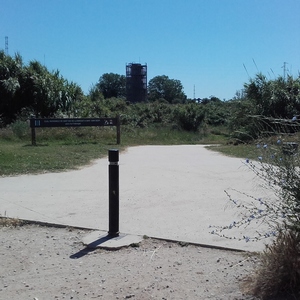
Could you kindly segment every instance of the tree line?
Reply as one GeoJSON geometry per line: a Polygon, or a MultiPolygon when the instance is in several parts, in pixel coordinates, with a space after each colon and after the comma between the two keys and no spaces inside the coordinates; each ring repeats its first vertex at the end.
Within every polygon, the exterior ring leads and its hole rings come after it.
{"type": "Polygon", "coordinates": [[[165,75],[156,76],[148,82],[147,95],[147,102],[134,104],[126,102],[126,76],[113,73],[104,73],[85,96],[79,85],[64,78],[58,70],[50,71],[38,61],[31,61],[25,65],[20,54],[16,54],[13,58],[0,50],[0,127],[4,127],[18,120],[26,120],[32,115],[39,117],[101,117],[121,115],[122,124],[143,127],[158,123],[186,130],[196,131],[205,125],[214,126],[222,125],[228,127],[235,137],[245,140],[249,137],[257,137],[257,132],[253,116],[259,116],[270,118],[294,119],[300,116],[300,77],[293,77],[269,79],[262,74],[258,74],[247,83],[231,100],[223,101],[214,96],[196,100],[187,98],[180,80],[172,79],[165,75]]]}

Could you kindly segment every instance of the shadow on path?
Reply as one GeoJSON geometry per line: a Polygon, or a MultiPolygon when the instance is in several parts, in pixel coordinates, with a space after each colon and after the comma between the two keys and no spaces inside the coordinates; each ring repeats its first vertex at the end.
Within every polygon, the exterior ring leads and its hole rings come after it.
{"type": "Polygon", "coordinates": [[[101,237],[93,242],[88,244],[85,248],[70,256],[71,259],[77,259],[82,257],[94,251],[102,244],[111,239],[115,238],[115,236],[107,235],[102,237],[101,237]]]}

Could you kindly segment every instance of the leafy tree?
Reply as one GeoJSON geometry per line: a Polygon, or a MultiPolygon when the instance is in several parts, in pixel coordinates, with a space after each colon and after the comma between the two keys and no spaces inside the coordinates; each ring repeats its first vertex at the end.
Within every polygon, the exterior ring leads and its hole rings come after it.
{"type": "Polygon", "coordinates": [[[165,99],[167,102],[172,103],[181,103],[185,102],[187,97],[186,96],[183,91],[183,87],[180,81],[179,80],[171,79],[167,76],[165,75],[161,75],[163,76],[157,76],[150,80],[148,86],[148,97],[149,101],[155,101],[161,99],[165,99]]]}
{"type": "Polygon", "coordinates": [[[23,65],[22,58],[18,53],[13,57],[6,55],[0,50],[0,119],[4,126],[12,122],[22,114],[24,118],[28,118],[31,113],[38,117],[49,117],[58,114],[65,114],[69,115],[74,114],[74,102],[81,101],[84,96],[80,87],[76,84],[72,82],[70,83],[59,74],[59,71],[49,72],[46,67],[42,65],[37,61],[32,61],[26,66],[23,65]]]}
{"type": "Polygon", "coordinates": [[[20,111],[21,107],[16,99],[16,95],[20,88],[20,79],[23,75],[23,62],[21,56],[17,53],[14,58],[10,56],[5,55],[4,51],[0,51],[0,118],[4,124],[9,123],[13,120],[16,111],[20,111]]]}
{"type": "Polygon", "coordinates": [[[222,101],[218,98],[214,96],[210,96],[210,98],[205,98],[201,99],[201,104],[205,104],[204,105],[211,103],[222,103],[222,101]]]}
{"type": "Polygon", "coordinates": [[[70,117],[71,116],[76,116],[77,111],[76,110],[76,105],[81,102],[86,98],[87,98],[84,94],[82,90],[76,83],[72,82],[68,83],[65,79],[65,83],[63,91],[61,94],[61,99],[59,109],[63,114],[65,114],[70,117]]]}
{"type": "Polygon", "coordinates": [[[103,95],[105,99],[114,97],[116,98],[121,97],[125,97],[126,95],[126,77],[123,75],[121,75],[113,73],[104,73],[100,78],[96,86],[98,89],[103,95]]]}

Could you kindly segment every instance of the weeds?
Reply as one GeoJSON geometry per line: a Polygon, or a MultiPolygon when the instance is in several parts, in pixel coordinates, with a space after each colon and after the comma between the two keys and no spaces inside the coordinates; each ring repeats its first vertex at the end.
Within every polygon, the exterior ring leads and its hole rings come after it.
{"type": "Polygon", "coordinates": [[[244,227],[246,234],[241,238],[246,242],[272,237],[273,241],[268,245],[260,257],[260,263],[253,275],[247,279],[247,289],[249,293],[264,299],[272,299],[279,294],[296,295],[294,299],[299,299],[300,285],[300,159],[298,151],[299,137],[299,125],[286,120],[265,119],[257,123],[257,131],[262,135],[256,144],[256,151],[257,155],[255,160],[245,158],[245,164],[261,182],[261,186],[272,193],[270,197],[257,197],[236,191],[238,195],[233,196],[232,191],[225,191],[232,206],[242,211],[241,217],[226,226],[214,228],[213,233],[223,237],[233,238],[228,233],[234,228],[244,227]],[[258,229],[255,236],[248,236],[247,227],[254,223],[258,224],[258,229]]]}
{"type": "Polygon", "coordinates": [[[282,294],[287,296],[290,295],[294,297],[294,299],[299,299],[300,285],[299,287],[300,279],[300,238],[299,234],[291,231],[281,231],[274,242],[266,247],[265,251],[260,256],[260,264],[252,276],[247,278],[244,288],[246,290],[252,294],[261,298],[262,299],[274,299],[273,297],[282,294]]]}
{"type": "Polygon", "coordinates": [[[21,226],[25,223],[23,221],[17,218],[12,218],[4,217],[0,216],[0,227],[16,227],[21,226]]]}

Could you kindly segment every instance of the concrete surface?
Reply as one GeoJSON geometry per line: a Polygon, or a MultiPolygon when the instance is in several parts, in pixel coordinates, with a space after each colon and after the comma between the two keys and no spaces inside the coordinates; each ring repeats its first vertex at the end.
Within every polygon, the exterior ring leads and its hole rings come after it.
{"type": "Polygon", "coordinates": [[[141,236],[126,234],[122,234],[122,233],[117,236],[112,237],[107,234],[107,232],[99,231],[93,231],[82,239],[83,244],[88,248],[92,249],[101,248],[111,250],[115,250],[132,245],[137,244],[139,244],[143,239],[143,237],[141,236]]]}
{"type": "MultiPolygon", "coordinates": [[[[130,148],[120,154],[120,232],[141,236],[146,235],[154,237],[247,250],[262,250],[264,246],[263,242],[248,242],[230,239],[224,239],[210,233],[212,225],[226,226],[238,218],[238,211],[228,205],[228,199],[223,190],[234,189],[258,197],[263,197],[265,192],[261,188],[254,175],[244,164],[241,159],[227,157],[218,153],[208,150],[202,145],[182,145],[180,146],[139,146],[130,148]]],[[[97,229],[108,231],[108,161],[106,157],[95,161],[92,165],[76,170],[60,173],[49,173],[37,175],[27,175],[0,178],[0,215],[38,221],[97,229]]],[[[250,226],[246,229],[235,229],[237,234],[250,236],[254,234],[256,228],[250,226]]],[[[244,197],[237,193],[236,197],[244,197]]]]}

